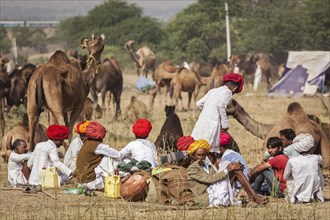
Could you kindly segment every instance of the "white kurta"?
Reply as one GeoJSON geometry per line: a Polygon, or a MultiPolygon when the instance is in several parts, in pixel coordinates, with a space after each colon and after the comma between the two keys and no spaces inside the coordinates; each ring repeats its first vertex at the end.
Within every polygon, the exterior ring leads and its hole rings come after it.
{"type": "MultiPolygon", "coordinates": [[[[207,188],[207,190],[209,201],[209,206],[228,206],[232,204],[233,204],[233,197],[234,199],[233,192],[234,191],[231,185],[229,180],[229,176],[228,174],[226,178],[211,185],[207,188]]],[[[218,172],[222,171],[227,167],[230,162],[228,161],[221,161],[218,172]]]]}
{"type": "Polygon", "coordinates": [[[284,173],[284,177],[287,181],[287,186],[289,198],[292,203],[297,202],[309,202],[313,201],[317,199],[323,202],[324,201],[323,194],[324,182],[322,174],[320,169],[320,165],[322,161],[322,157],[319,155],[301,155],[299,156],[290,158],[287,163],[284,173]]]}
{"type": "Polygon", "coordinates": [[[32,155],[32,153],[18,154],[13,151],[12,151],[9,158],[8,165],[8,181],[10,185],[14,187],[15,186],[18,184],[25,184],[28,182],[24,176],[22,171],[23,165],[23,161],[26,161],[30,159],[32,155]]]}
{"type": "Polygon", "coordinates": [[[59,160],[57,148],[53,141],[49,140],[45,142],[38,143],[35,148],[30,159],[28,161],[28,167],[31,169],[31,173],[29,179],[29,183],[33,185],[40,185],[41,183],[41,175],[40,175],[42,168],[56,167],[60,171],[68,177],[72,172],[72,170],[66,166],[59,160]]]}
{"type": "Polygon", "coordinates": [[[130,142],[119,152],[122,154],[122,158],[125,158],[134,159],[140,162],[140,161],[145,160],[149,162],[152,166],[152,167],[156,167],[157,165],[157,154],[156,147],[152,142],[147,139],[137,139],[135,140],[130,142]]]}
{"type": "Polygon", "coordinates": [[[202,110],[191,134],[191,135],[195,140],[202,139],[208,141],[211,146],[211,152],[216,152],[220,153],[219,147],[220,133],[221,128],[225,129],[230,127],[229,126],[228,118],[226,113],[226,109],[229,102],[232,98],[232,93],[227,86],[220,86],[222,87],[212,89],[203,97],[196,103],[198,108],[202,109],[202,110]]]}
{"type": "Polygon", "coordinates": [[[80,137],[78,136],[73,140],[69,146],[68,150],[66,151],[63,163],[69,168],[74,171],[76,168],[76,164],[77,156],[83,144],[83,143],[80,137]]]}

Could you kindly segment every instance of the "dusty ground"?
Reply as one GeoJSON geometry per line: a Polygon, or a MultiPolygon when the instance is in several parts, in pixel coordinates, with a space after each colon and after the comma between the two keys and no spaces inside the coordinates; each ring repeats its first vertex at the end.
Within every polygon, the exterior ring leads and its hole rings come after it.
{"type": "MultiPolygon", "coordinates": [[[[163,206],[149,203],[130,203],[120,200],[113,200],[103,197],[101,193],[94,197],[87,197],[83,195],[64,195],[62,190],[69,186],[63,186],[58,191],[50,190],[36,194],[23,194],[20,189],[15,190],[6,188],[7,166],[1,160],[0,165],[0,219],[139,219],[143,218],[150,219],[265,219],[327,219],[330,215],[330,172],[326,170],[323,171],[326,181],[324,194],[325,202],[299,205],[293,205],[286,203],[283,198],[278,200],[270,198],[270,203],[264,207],[251,208],[231,207],[226,208],[222,207],[211,209],[197,209],[182,206],[176,207],[163,206]]],[[[235,95],[235,98],[253,118],[260,122],[272,124],[279,120],[285,113],[288,104],[297,101],[302,105],[306,112],[317,115],[322,121],[330,123],[329,113],[323,106],[321,100],[329,107],[330,103],[329,97],[273,98],[266,97],[264,87],[257,93],[249,93],[250,87],[245,87],[243,93],[235,95]]],[[[262,140],[252,135],[241,126],[236,120],[230,118],[230,132],[238,143],[242,153],[251,167],[262,158],[262,140]]],[[[117,121],[113,120],[113,106],[100,121],[107,127],[108,132],[105,142],[111,146],[120,149],[133,138],[131,130],[131,123],[126,120],[117,121]]],[[[124,90],[122,96],[122,110],[128,105],[130,97],[134,95],[148,105],[149,95],[136,90],[134,84],[137,77],[124,71],[124,90]]],[[[150,135],[151,141],[155,140],[165,119],[164,105],[166,101],[163,95],[158,95],[153,109],[150,113],[153,129],[150,135]]],[[[177,115],[179,115],[185,135],[189,135],[200,111],[181,112],[182,105],[179,103],[177,115]]],[[[17,123],[17,119],[7,117],[7,124],[11,127],[17,123]]],[[[183,94],[185,107],[187,102],[186,94],[183,94]]],[[[45,122],[43,117],[41,122],[45,122]]]]}

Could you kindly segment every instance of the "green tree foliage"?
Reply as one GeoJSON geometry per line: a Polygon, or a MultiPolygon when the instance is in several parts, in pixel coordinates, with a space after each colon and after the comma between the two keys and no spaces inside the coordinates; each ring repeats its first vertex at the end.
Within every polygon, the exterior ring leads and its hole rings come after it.
{"type": "Polygon", "coordinates": [[[7,32],[6,28],[5,28],[2,26],[0,26],[0,52],[1,54],[8,53],[9,53],[11,47],[11,43],[9,39],[8,37],[7,39],[7,32]]]}
{"type": "Polygon", "coordinates": [[[144,42],[155,45],[159,43],[164,35],[159,22],[152,18],[143,16],[142,9],[133,4],[129,4],[121,0],[108,0],[108,1],[96,7],[89,12],[87,16],[71,18],[61,22],[59,30],[60,39],[64,40],[71,46],[77,46],[79,41],[82,37],[89,36],[96,34],[104,33],[109,44],[123,47],[126,41],[131,39],[135,40],[138,45],[144,42]]]}

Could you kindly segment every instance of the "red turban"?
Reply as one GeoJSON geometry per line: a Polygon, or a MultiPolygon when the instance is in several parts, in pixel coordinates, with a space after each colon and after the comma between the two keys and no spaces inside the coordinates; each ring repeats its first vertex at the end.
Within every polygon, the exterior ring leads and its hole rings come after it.
{"type": "Polygon", "coordinates": [[[90,122],[87,127],[86,130],[87,137],[94,140],[103,140],[104,136],[105,138],[106,131],[105,127],[100,124],[101,123],[95,122],[90,122]]]}
{"type": "Polygon", "coordinates": [[[223,76],[223,82],[225,83],[231,81],[235,83],[238,83],[239,85],[238,90],[237,88],[237,93],[241,92],[243,88],[244,83],[244,79],[240,74],[232,73],[228,73],[223,76]]]}
{"type": "Polygon", "coordinates": [[[132,132],[138,137],[144,138],[148,136],[152,128],[152,126],[149,120],[145,119],[138,119],[132,127],[132,132]]]}
{"type": "Polygon", "coordinates": [[[228,133],[224,132],[221,132],[220,135],[220,146],[227,145],[230,143],[231,137],[228,133]]]}
{"type": "Polygon", "coordinates": [[[68,127],[60,125],[55,124],[48,127],[46,132],[49,139],[54,140],[62,140],[67,139],[70,133],[68,127]]]}
{"type": "Polygon", "coordinates": [[[195,141],[193,137],[189,136],[182,136],[184,137],[180,137],[177,142],[176,145],[178,149],[178,150],[183,151],[187,150],[191,143],[193,143],[195,141]]]}

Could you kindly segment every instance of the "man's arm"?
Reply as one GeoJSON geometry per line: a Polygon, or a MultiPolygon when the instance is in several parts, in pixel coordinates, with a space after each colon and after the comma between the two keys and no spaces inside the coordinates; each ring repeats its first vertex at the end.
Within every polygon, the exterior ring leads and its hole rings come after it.
{"type": "Polygon", "coordinates": [[[220,119],[221,129],[225,130],[229,128],[228,115],[227,117],[226,109],[228,104],[232,97],[232,95],[231,91],[225,91],[225,92],[222,97],[221,96],[220,103],[218,105],[218,112],[220,116],[220,119]]]}
{"type": "Polygon", "coordinates": [[[97,148],[95,150],[95,154],[98,155],[102,155],[117,159],[121,158],[121,152],[118,151],[110,147],[108,146],[110,145],[102,144],[103,143],[99,144],[97,148]]]}
{"type": "Polygon", "coordinates": [[[16,154],[16,153],[11,155],[10,160],[11,160],[17,163],[27,160],[29,160],[31,158],[32,154],[31,152],[27,153],[21,154],[16,154]]]}
{"type": "Polygon", "coordinates": [[[211,175],[205,172],[197,167],[193,165],[192,165],[188,167],[187,172],[189,177],[194,180],[198,182],[210,184],[212,184],[220,180],[221,180],[225,179],[227,175],[222,171],[211,175]]]}
{"type": "Polygon", "coordinates": [[[259,173],[266,169],[270,168],[272,166],[267,162],[266,162],[262,164],[259,164],[253,168],[253,169],[249,171],[248,176],[250,179],[257,175],[259,173]]]}
{"type": "Polygon", "coordinates": [[[55,167],[59,168],[58,169],[69,177],[72,173],[72,170],[65,165],[60,161],[58,156],[58,152],[56,148],[57,147],[51,146],[50,150],[49,151],[49,157],[55,167]]]}
{"type": "Polygon", "coordinates": [[[290,161],[290,159],[287,163],[287,164],[284,171],[283,176],[285,180],[292,179],[292,165],[290,161]]]}

